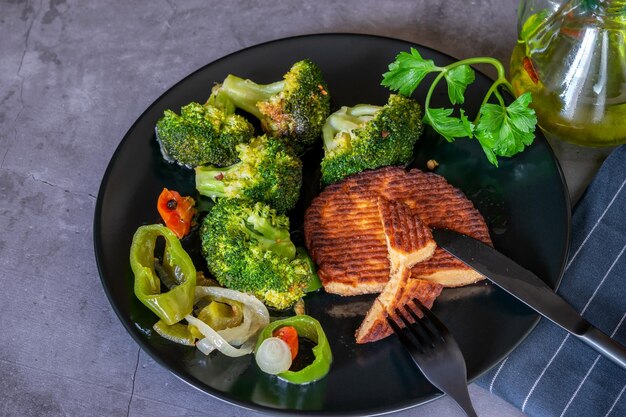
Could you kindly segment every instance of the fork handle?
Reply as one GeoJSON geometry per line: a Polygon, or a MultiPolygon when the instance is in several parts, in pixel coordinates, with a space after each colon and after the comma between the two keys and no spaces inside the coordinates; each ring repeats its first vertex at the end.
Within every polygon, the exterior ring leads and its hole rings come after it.
{"type": "Polygon", "coordinates": [[[467,408],[465,406],[461,406],[459,403],[460,408],[462,408],[465,413],[468,417],[478,417],[478,416],[475,411],[471,405],[467,408]]]}
{"type": "Polygon", "coordinates": [[[479,417],[473,407],[468,390],[466,385],[463,389],[459,389],[454,392],[447,392],[450,396],[465,413],[469,417],[479,417]]]}

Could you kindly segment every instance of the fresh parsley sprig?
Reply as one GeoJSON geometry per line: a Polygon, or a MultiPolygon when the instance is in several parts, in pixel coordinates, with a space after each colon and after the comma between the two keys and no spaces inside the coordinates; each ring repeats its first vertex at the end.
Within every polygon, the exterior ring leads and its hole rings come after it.
{"type": "Polygon", "coordinates": [[[479,57],[462,60],[443,67],[436,66],[432,60],[424,59],[414,47],[409,52],[401,52],[389,66],[389,71],[383,74],[382,85],[405,96],[410,96],[429,73],[437,73],[427,93],[424,105],[424,121],[431,126],[449,142],[464,137],[477,139],[490,162],[498,167],[497,156],[510,157],[520,152],[534,141],[534,132],[537,121],[534,110],[529,107],[532,100],[530,93],[523,93],[507,107],[498,89],[502,87],[512,92],[512,87],[506,79],[503,65],[497,59],[486,57],[479,57]],[[478,114],[474,120],[470,121],[463,109],[459,107],[458,116],[454,116],[455,108],[431,108],[430,103],[433,92],[440,81],[445,78],[448,89],[448,98],[453,106],[461,106],[464,102],[466,88],[475,81],[475,74],[471,66],[475,64],[490,64],[496,68],[498,76],[485,95],[478,114]],[[489,102],[494,97],[496,104],[489,102]]]}

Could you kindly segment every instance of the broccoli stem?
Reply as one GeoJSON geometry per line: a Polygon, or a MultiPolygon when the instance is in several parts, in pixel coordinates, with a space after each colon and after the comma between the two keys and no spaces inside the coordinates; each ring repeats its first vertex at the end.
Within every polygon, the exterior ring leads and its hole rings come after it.
{"type": "Polygon", "coordinates": [[[378,112],[382,109],[382,106],[371,105],[367,104],[359,104],[353,107],[343,107],[328,118],[322,130],[322,133],[325,149],[331,151],[340,145],[335,141],[337,132],[350,132],[362,126],[369,121],[373,119],[378,112]]]}
{"type": "Polygon", "coordinates": [[[285,84],[284,80],[264,85],[257,84],[248,79],[243,79],[233,75],[228,75],[221,86],[218,94],[225,94],[232,102],[237,107],[247,112],[260,119],[263,117],[256,104],[267,100],[272,96],[282,91],[285,84]]]}
{"type": "Polygon", "coordinates": [[[234,114],[236,110],[235,106],[230,98],[225,94],[220,94],[220,89],[217,85],[212,88],[212,93],[209,98],[205,104],[205,106],[212,106],[222,110],[226,115],[234,114]]]}
{"type": "Polygon", "coordinates": [[[260,247],[264,249],[273,251],[273,252],[290,260],[294,259],[296,255],[296,246],[291,242],[289,230],[285,228],[277,227],[267,218],[257,213],[251,213],[246,220],[246,226],[244,232],[257,241],[260,247]]]}
{"type": "Polygon", "coordinates": [[[212,198],[227,197],[226,188],[223,179],[228,172],[234,169],[240,163],[238,163],[229,167],[224,167],[220,168],[211,166],[200,166],[195,168],[195,174],[196,188],[201,195],[207,196],[212,198]]]}

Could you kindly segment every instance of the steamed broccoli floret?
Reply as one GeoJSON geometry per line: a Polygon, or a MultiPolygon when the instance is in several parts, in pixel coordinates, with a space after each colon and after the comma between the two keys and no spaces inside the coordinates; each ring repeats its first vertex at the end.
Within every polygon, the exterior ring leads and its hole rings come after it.
{"type": "Polygon", "coordinates": [[[191,103],[181,108],[180,116],[171,110],[166,110],[163,117],[157,122],[156,135],[164,158],[170,162],[175,162],[191,168],[202,164],[229,165],[237,162],[237,153],[235,148],[238,144],[249,142],[254,134],[254,128],[248,120],[241,116],[234,114],[234,106],[221,99],[220,105],[203,105],[196,103],[191,103]]]}
{"type": "Polygon", "coordinates": [[[269,204],[279,212],[283,213],[293,208],[298,200],[302,179],[302,163],[290,147],[278,139],[263,135],[254,139],[248,144],[241,144],[236,147],[240,161],[231,166],[222,168],[205,165],[196,168],[196,187],[200,194],[213,198],[219,197],[240,198],[246,198],[269,204]]]}
{"type": "Polygon", "coordinates": [[[210,271],[221,285],[233,289],[253,294],[268,306],[279,309],[288,308],[301,298],[314,274],[305,254],[297,253],[295,245],[290,240],[289,221],[286,216],[277,214],[275,210],[267,205],[239,199],[219,199],[204,219],[200,231],[202,252],[206,259],[210,271]]]}
{"type": "Polygon", "coordinates": [[[412,157],[415,144],[422,132],[422,112],[418,103],[412,99],[397,95],[391,95],[386,105],[378,106],[362,104],[351,107],[344,107],[329,116],[323,128],[324,154],[321,166],[323,184],[329,184],[367,169],[374,169],[385,166],[406,164],[412,157]]]}
{"type": "Polygon", "coordinates": [[[315,142],[320,135],[323,124],[330,112],[330,99],[327,86],[318,67],[309,60],[303,60],[295,63],[284,76],[283,80],[265,85],[260,85],[248,79],[243,79],[233,75],[228,75],[222,84],[214,88],[211,100],[221,101],[220,97],[225,95],[235,106],[253,115],[260,120],[262,127],[266,133],[282,138],[294,148],[298,154],[302,153],[315,142]]]}

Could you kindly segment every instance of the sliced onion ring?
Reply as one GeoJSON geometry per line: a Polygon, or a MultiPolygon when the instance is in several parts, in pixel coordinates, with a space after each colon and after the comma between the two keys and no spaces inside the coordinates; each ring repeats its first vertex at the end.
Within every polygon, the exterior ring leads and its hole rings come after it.
{"type": "Polygon", "coordinates": [[[196,343],[199,350],[208,355],[212,351],[216,349],[228,356],[234,357],[246,355],[252,352],[258,331],[269,323],[269,313],[265,305],[256,298],[252,296],[238,291],[220,287],[204,286],[197,286],[195,292],[196,302],[205,297],[210,297],[218,301],[237,301],[243,305],[243,322],[238,326],[217,331],[204,322],[190,315],[185,317],[188,322],[196,327],[205,337],[196,343]],[[242,345],[239,349],[234,347],[242,345]]]}
{"type": "Polygon", "coordinates": [[[204,322],[188,314],[185,318],[189,323],[197,327],[200,332],[205,336],[203,343],[208,343],[212,345],[221,352],[226,355],[232,357],[237,357],[252,353],[252,348],[236,348],[230,344],[216,331],[204,322]]]}
{"type": "Polygon", "coordinates": [[[287,371],[290,367],[292,363],[290,348],[285,341],[277,337],[269,337],[262,342],[255,352],[255,357],[258,367],[264,372],[274,375],[287,371]]]}
{"type": "Polygon", "coordinates": [[[238,326],[217,331],[225,340],[234,345],[241,345],[255,335],[257,331],[266,326],[269,322],[269,313],[264,304],[255,297],[238,291],[220,287],[202,286],[197,286],[195,293],[196,302],[205,297],[210,297],[215,300],[228,302],[229,300],[240,302],[243,306],[243,322],[238,326]]]}

